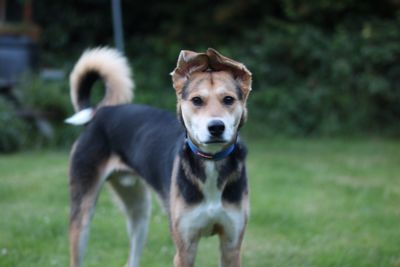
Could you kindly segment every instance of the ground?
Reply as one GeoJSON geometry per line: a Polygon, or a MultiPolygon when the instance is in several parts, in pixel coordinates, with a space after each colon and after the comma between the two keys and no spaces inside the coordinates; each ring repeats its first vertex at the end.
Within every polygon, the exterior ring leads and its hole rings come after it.
{"type": "MultiPolygon", "coordinates": [[[[248,169],[251,193],[251,216],[243,247],[243,267],[262,267],[266,266],[281,267],[326,267],[330,266],[347,267],[400,267],[400,142],[377,139],[335,139],[301,140],[248,138],[249,150],[248,169]]],[[[0,266],[68,266],[68,249],[67,226],[69,209],[67,171],[68,151],[35,151],[0,156],[0,262],[0,266]]],[[[128,247],[123,216],[113,204],[109,194],[103,190],[94,219],[84,266],[123,266],[127,257],[128,247]]],[[[143,255],[142,266],[148,267],[171,266],[174,249],[168,231],[167,221],[155,200],[148,241],[143,255]]],[[[197,266],[217,266],[217,239],[208,237],[201,242],[197,266]]]]}

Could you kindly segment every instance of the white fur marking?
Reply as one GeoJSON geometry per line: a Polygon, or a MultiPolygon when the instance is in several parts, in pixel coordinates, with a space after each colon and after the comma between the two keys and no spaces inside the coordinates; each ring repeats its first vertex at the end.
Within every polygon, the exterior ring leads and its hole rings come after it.
{"type": "Polygon", "coordinates": [[[151,207],[151,197],[150,193],[146,191],[147,193],[145,199],[142,203],[136,205],[133,210],[137,209],[141,209],[140,214],[143,215],[135,219],[128,215],[128,231],[130,234],[130,243],[131,247],[128,262],[128,267],[139,267],[139,263],[142,252],[145,242],[148,230],[148,225],[150,217],[151,211],[150,213],[151,207]]]}
{"type": "Polygon", "coordinates": [[[94,113],[92,108],[86,108],[88,109],[84,109],[76,113],[72,116],[66,119],[65,122],[66,123],[74,125],[82,125],[88,123],[93,117],[94,113]]]}
{"type": "Polygon", "coordinates": [[[123,186],[127,187],[131,187],[134,186],[137,180],[138,179],[134,179],[129,175],[125,175],[120,177],[119,178],[119,183],[123,186]]]}

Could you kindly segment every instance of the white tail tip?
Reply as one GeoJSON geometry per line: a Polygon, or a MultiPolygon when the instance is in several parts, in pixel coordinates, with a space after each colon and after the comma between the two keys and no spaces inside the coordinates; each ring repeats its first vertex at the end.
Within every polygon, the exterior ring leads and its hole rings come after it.
{"type": "Polygon", "coordinates": [[[64,122],[69,124],[76,125],[82,125],[87,123],[92,119],[94,114],[94,110],[91,108],[86,108],[76,113],[72,116],[66,119],[64,122]]]}

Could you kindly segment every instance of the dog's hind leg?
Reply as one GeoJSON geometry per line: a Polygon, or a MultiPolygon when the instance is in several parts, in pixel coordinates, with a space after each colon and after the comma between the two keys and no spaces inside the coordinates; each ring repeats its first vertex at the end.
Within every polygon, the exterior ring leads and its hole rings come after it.
{"type": "MultiPolygon", "coordinates": [[[[98,136],[94,135],[83,135],[74,145],[71,153],[70,164],[70,197],[71,204],[69,228],[70,250],[70,267],[78,267],[82,266],[83,259],[88,237],[90,224],[95,208],[98,195],[104,182],[109,174],[110,170],[107,166],[109,156],[109,152],[106,146],[102,145],[95,145],[89,140],[99,140],[98,136]]],[[[98,142],[98,144],[104,144],[104,142],[98,142]]]]}
{"type": "Polygon", "coordinates": [[[81,267],[88,237],[89,227],[95,207],[99,191],[103,182],[101,178],[95,175],[83,179],[79,176],[71,176],[70,184],[71,196],[71,202],[70,225],[69,229],[70,247],[70,267],[81,267]]]}
{"type": "Polygon", "coordinates": [[[151,195],[148,189],[140,178],[129,174],[119,174],[119,175],[111,177],[109,181],[112,189],[115,193],[127,218],[127,226],[130,243],[130,250],[127,267],[139,267],[140,258],[144,244],[146,239],[151,209],[151,195]]]}

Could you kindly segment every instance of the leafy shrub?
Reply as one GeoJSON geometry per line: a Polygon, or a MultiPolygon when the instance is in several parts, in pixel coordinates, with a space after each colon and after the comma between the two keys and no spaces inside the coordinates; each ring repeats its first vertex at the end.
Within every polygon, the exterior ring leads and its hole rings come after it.
{"type": "Polygon", "coordinates": [[[0,97],[0,153],[6,153],[13,152],[23,147],[28,141],[29,136],[28,134],[31,129],[30,125],[28,124],[16,115],[14,107],[10,103],[4,99],[0,97]]]}
{"type": "Polygon", "coordinates": [[[338,25],[336,30],[329,34],[312,25],[288,23],[280,21],[267,21],[262,28],[249,33],[245,39],[247,44],[246,49],[239,50],[248,66],[253,71],[255,93],[251,99],[254,108],[258,109],[257,116],[262,117],[269,127],[278,131],[301,135],[328,134],[343,132],[366,131],[380,132],[383,128],[386,132],[399,133],[399,124],[394,122],[400,118],[400,68],[398,64],[400,56],[400,20],[399,18],[394,21],[370,21],[352,29],[346,25],[338,25]]]}
{"type": "Polygon", "coordinates": [[[65,124],[63,121],[74,113],[70,99],[69,86],[66,78],[60,81],[46,81],[36,76],[32,76],[25,78],[17,89],[20,94],[21,101],[24,106],[29,108],[40,114],[50,125],[52,129],[52,135],[47,137],[40,133],[38,128],[35,129],[38,136],[36,142],[36,146],[47,146],[49,145],[67,147],[71,145],[78,135],[80,128],[65,124]]]}
{"type": "Polygon", "coordinates": [[[35,148],[40,148],[48,146],[65,147],[69,147],[77,136],[80,129],[79,127],[73,127],[64,123],[64,119],[73,114],[72,106],[70,102],[68,84],[64,81],[60,82],[54,81],[45,81],[34,75],[30,75],[23,78],[17,87],[12,90],[18,100],[19,105],[15,106],[4,98],[0,98],[0,152],[12,152],[20,149],[35,148]],[[21,116],[22,112],[26,116],[21,116]]]}

